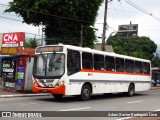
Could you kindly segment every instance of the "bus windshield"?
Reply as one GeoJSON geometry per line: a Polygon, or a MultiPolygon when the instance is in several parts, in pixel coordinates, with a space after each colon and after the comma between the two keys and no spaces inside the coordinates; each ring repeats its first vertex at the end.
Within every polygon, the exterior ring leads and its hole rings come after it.
{"type": "Polygon", "coordinates": [[[54,52],[52,53],[44,54],[40,54],[36,55],[34,63],[34,66],[33,75],[39,77],[51,77],[56,76],[54,77],[61,76],[64,74],[64,54],[60,53],[56,53],[54,52]]]}

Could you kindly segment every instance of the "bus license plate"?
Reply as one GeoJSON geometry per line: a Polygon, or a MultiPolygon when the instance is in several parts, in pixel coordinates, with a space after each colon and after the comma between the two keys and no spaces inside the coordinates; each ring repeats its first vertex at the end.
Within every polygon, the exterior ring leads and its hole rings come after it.
{"type": "Polygon", "coordinates": [[[45,93],[49,91],[45,90],[42,90],[42,92],[46,92],[45,93]]]}

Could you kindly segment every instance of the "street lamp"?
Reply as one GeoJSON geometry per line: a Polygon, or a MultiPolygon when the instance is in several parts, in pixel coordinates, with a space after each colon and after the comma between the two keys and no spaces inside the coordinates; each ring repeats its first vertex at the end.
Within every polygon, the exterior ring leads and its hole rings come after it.
{"type": "Polygon", "coordinates": [[[107,39],[105,44],[107,44],[108,39],[113,35],[111,34],[117,33],[117,31],[112,31],[114,32],[111,32],[107,39]]]}

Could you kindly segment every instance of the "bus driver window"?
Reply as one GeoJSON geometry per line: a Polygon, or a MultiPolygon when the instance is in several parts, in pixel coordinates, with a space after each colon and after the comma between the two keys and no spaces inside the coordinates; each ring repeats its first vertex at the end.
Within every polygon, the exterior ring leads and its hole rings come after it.
{"type": "Polygon", "coordinates": [[[80,71],[80,53],[77,51],[69,50],[68,52],[67,59],[67,63],[68,75],[71,75],[79,71],[80,71]]]}

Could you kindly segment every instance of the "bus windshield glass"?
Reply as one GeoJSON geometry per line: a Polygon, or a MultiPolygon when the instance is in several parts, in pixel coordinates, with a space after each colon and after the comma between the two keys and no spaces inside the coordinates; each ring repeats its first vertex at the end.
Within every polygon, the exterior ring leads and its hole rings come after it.
{"type": "Polygon", "coordinates": [[[44,54],[40,54],[36,55],[35,62],[34,61],[34,66],[33,75],[39,77],[49,77],[56,76],[54,77],[61,76],[64,74],[64,62],[65,62],[64,58],[64,54],[60,53],[56,53],[54,52],[52,53],[44,54]]]}

